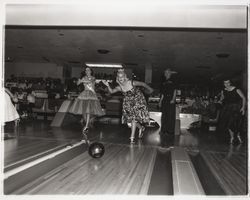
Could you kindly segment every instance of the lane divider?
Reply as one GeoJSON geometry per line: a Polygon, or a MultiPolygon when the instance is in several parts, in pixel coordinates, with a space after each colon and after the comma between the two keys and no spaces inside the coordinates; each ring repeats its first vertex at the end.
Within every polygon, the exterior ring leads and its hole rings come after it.
{"type": "Polygon", "coordinates": [[[36,165],[46,160],[51,159],[58,155],[71,149],[79,146],[83,144],[86,144],[86,141],[84,140],[81,141],[75,144],[67,146],[66,147],[62,149],[45,156],[35,160],[23,165],[11,170],[4,173],[4,180],[5,180],[14,175],[20,172],[36,165]]]}
{"type": "Polygon", "coordinates": [[[69,144],[64,144],[56,147],[42,152],[28,157],[24,159],[17,161],[8,165],[4,167],[4,170],[8,171],[7,169],[19,164],[20,164],[33,159],[39,157],[43,155],[46,155],[50,153],[50,152],[54,152],[58,149],[62,149],[64,147],[69,146],[69,144]]]}

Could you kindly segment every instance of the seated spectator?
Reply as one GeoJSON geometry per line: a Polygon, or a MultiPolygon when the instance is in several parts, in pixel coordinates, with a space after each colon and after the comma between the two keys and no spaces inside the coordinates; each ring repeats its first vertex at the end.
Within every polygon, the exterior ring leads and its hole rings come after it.
{"type": "Polygon", "coordinates": [[[33,118],[33,108],[35,104],[35,95],[34,90],[33,92],[30,88],[27,92],[27,96],[28,108],[27,110],[28,116],[29,117],[33,118]]]}
{"type": "Polygon", "coordinates": [[[64,85],[62,84],[60,79],[56,79],[54,82],[55,83],[54,92],[56,93],[56,97],[57,99],[59,95],[60,97],[59,98],[64,96],[64,85]]]}
{"type": "Polygon", "coordinates": [[[221,108],[221,104],[218,103],[217,98],[217,97],[212,98],[211,96],[209,99],[209,103],[207,107],[206,106],[206,110],[202,117],[203,125],[203,126],[207,127],[208,126],[216,126],[216,125],[218,121],[221,108]]]}
{"type": "Polygon", "coordinates": [[[17,97],[19,101],[25,101],[25,94],[22,88],[19,88],[17,93],[17,97]]]}
{"type": "Polygon", "coordinates": [[[203,114],[205,110],[205,106],[203,102],[202,103],[202,99],[201,97],[197,97],[196,96],[195,101],[192,105],[192,107],[193,113],[198,114],[203,114]]]}
{"type": "Polygon", "coordinates": [[[212,111],[209,119],[209,122],[213,123],[217,123],[219,118],[221,107],[222,109],[222,105],[219,103],[218,98],[216,95],[213,100],[214,107],[213,112],[212,111]]]}
{"type": "Polygon", "coordinates": [[[67,88],[66,91],[69,92],[77,92],[77,78],[73,78],[69,80],[67,84],[67,88]]]}
{"type": "Polygon", "coordinates": [[[21,117],[22,118],[27,117],[27,103],[26,92],[24,92],[22,88],[19,88],[17,93],[16,93],[18,100],[18,111],[21,117]]]}
{"type": "Polygon", "coordinates": [[[27,89],[31,89],[33,84],[31,80],[27,81],[27,89]]]}
{"type": "Polygon", "coordinates": [[[181,96],[179,104],[178,103],[181,113],[184,109],[185,111],[185,108],[189,107],[189,106],[186,101],[186,98],[183,96],[181,96]]]}
{"type": "Polygon", "coordinates": [[[27,89],[27,85],[25,81],[26,80],[22,80],[22,79],[18,81],[18,88],[23,89],[21,90],[26,90],[27,89]]]}
{"type": "Polygon", "coordinates": [[[41,79],[37,81],[33,84],[32,89],[33,90],[46,90],[46,86],[44,81],[42,80],[44,79],[41,79]]]}

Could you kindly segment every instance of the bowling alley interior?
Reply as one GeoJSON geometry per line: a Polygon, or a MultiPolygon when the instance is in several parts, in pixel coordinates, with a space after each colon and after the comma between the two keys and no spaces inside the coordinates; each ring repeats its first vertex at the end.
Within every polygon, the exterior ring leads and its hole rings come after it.
{"type": "Polygon", "coordinates": [[[2,186],[1,191],[4,196],[25,195],[125,195],[143,195],[149,197],[165,196],[170,197],[183,195],[231,197],[249,197],[248,149],[248,46],[249,7],[244,1],[216,3],[184,4],[168,4],[160,0],[150,1],[106,1],[83,1],[79,3],[55,4],[47,3],[21,4],[5,4],[3,14],[5,21],[2,30],[2,92],[3,103],[1,108],[4,118],[1,123],[2,171],[2,186]],[[91,93],[101,114],[86,114],[83,107],[76,107],[78,101],[83,102],[86,95],[91,93]],[[144,111],[146,122],[129,121],[130,112],[136,114],[138,107],[144,111]],[[119,72],[123,75],[125,82],[133,88],[129,92],[119,79],[119,72]],[[233,97],[227,97],[231,87],[235,92],[233,97]],[[131,100],[131,94],[135,94],[138,99],[131,100]],[[93,78],[85,81],[89,72],[93,78]],[[164,101],[170,95],[173,100],[164,101]],[[174,106],[172,110],[167,109],[169,105],[174,106]],[[93,83],[89,90],[89,82],[93,83]],[[235,100],[232,107],[231,99],[235,100]],[[127,106],[130,100],[129,112],[127,106]],[[170,126],[173,131],[167,131],[170,126]]]}

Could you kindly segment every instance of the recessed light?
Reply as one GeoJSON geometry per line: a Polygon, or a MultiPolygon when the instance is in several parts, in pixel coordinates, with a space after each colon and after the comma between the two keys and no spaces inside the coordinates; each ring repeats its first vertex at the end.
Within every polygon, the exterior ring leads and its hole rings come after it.
{"type": "Polygon", "coordinates": [[[215,55],[219,58],[225,58],[229,57],[230,54],[226,53],[219,53],[215,55]]]}
{"type": "Polygon", "coordinates": [[[68,63],[76,64],[80,64],[80,61],[68,61],[68,63]]]}
{"type": "Polygon", "coordinates": [[[211,69],[211,67],[209,66],[204,66],[200,65],[202,66],[197,66],[194,68],[203,69],[211,69]]]}
{"type": "Polygon", "coordinates": [[[108,54],[110,51],[106,49],[99,49],[96,51],[100,54],[108,54]]]}

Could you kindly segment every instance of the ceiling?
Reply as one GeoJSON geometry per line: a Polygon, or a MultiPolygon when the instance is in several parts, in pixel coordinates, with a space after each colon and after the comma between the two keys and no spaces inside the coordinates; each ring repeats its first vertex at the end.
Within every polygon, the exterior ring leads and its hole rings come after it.
{"type": "Polygon", "coordinates": [[[195,79],[200,80],[217,79],[224,75],[238,74],[246,70],[247,62],[247,32],[242,30],[214,29],[179,29],[168,28],[164,29],[122,28],[78,28],[66,27],[62,28],[54,27],[24,27],[26,28],[18,27],[5,28],[5,62],[45,62],[54,63],[64,66],[80,67],[82,63],[89,62],[122,63],[125,67],[132,68],[138,75],[142,72],[144,73],[145,66],[152,66],[153,76],[162,72],[164,68],[171,67],[178,72],[178,77],[182,80],[190,80],[195,79]],[[98,50],[109,50],[106,54],[99,53],[98,50]]]}
{"type": "Polygon", "coordinates": [[[188,82],[192,81],[203,82],[220,80],[224,76],[237,75],[247,71],[247,7],[243,5],[220,5],[209,5],[172,5],[162,0],[146,1],[134,0],[129,2],[116,0],[94,1],[83,1],[83,3],[53,4],[48,3],[40,4],[6,4],[5,44],[4,49],[6,64],[20,62],[41,63],[55,63],[60,66],[79,67],[85,62],[110,63],[120,63],[133,70],[134,74],[140,79],[144,79],[145,68],[152,68],[152,82],[159,82],[159,76],[166,67],[171,67],[179,73],[175,76],[180,82],[188,82]]]}

